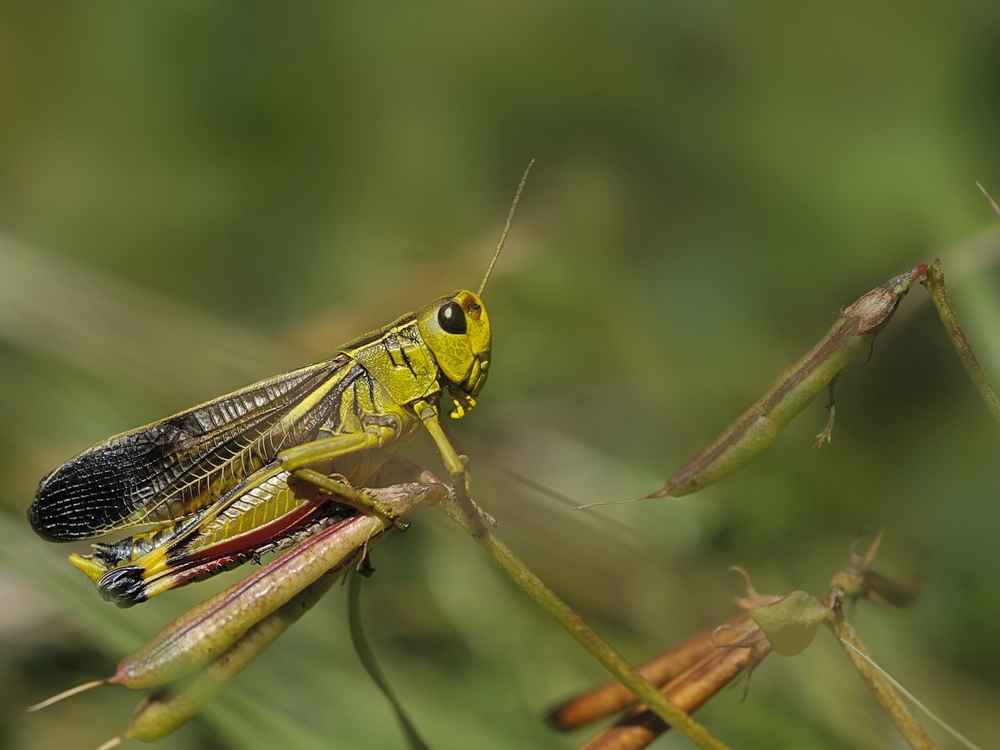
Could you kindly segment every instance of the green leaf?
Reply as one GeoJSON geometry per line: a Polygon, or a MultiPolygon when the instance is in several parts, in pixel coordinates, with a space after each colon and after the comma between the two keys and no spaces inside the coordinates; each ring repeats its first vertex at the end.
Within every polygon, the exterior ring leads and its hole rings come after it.
{"type": "Polygon", "coordinates": [[[752,610],[751,616],[764,633],[775,652],[784,656],[794,656],[801,652],[811,643],[823,621],[827,619],[831,613],[823,604],[806,592],[799,590],[792,593],[772,604],[752,610]]]}

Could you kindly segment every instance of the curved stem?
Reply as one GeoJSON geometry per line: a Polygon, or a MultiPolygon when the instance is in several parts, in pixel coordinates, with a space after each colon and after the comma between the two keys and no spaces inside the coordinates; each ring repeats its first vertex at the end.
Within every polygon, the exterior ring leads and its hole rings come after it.
{"type": "Polygon", "coordinates": [[[487,528],[485,536],[475,536],[475,526],[452,497],[439,502],[436,506],[461,525],[519,587],[572,636],[640,700],[665,721],[703,750],[728,750],[727,746],[665,696],[607,643],[521,561],[487,528]]]}

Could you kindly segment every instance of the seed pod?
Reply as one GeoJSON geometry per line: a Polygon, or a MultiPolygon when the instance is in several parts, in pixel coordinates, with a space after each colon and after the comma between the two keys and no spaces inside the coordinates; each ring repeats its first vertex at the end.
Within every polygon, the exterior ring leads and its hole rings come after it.
{"type": "MultiPolygon", "coordinates": [[[[201,672],[181,685],[158,689],[146,696],[134,710],[128,728],[117,738],[118,742],[134,738],[146,742],[153,742],[175,731],[192,718],[276,639],[317,602],[339,577],[333,574],[327,574],[301,592],[280,608],[261,620],[201,672]]],[[[104,747],[111,747],[118,743],[113,740],[104,747]]]]}
{"type": "MultiPolygon", "coordinates": [[[[772,649],[755,624],[751,623],[743,631],[741,640],[737,642],[725,640],[707,656],[668,683],[661,691],[686,712],[693,713],[735,678],[745,671],[752,671],[772,649]]],[[[669,728],[663,720],[645,707],[640,707],[625,716],[614,725],[591,740],[580,750],[641,750],[669,728]]]]}
{"type": "Polygon", "coordinates": [[[898,304],[914,282],[926,274],[927,265],[920,265],[865,294],[841,313],[837,321],[815,347],[783,374],[769,391],[707,447],[670,477],[662,489],[648,497],[680,496],[692,493],[721,480],[750,464],[768,449],[788,423],[806,407],[856,355],[867,349],[879,331],[889,322],[898,304]]]}

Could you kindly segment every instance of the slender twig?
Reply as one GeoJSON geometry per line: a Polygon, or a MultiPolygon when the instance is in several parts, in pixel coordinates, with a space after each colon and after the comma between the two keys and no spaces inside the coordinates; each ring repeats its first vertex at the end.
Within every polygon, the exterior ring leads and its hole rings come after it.
{"type": "Polygon", "coordinates": [[[924,730],[916,720],[901,697],[887,680],[863,657],[869,654],[838,606],[834,615],[827,623],[866,684],[891,720],[914,750],[934,750],[935,746],[924,730]]]}
{"type": "Polygon", "coordinates": [[[989,379],[972,350],[971,346],[963,331],[952,306],[944,282],[944,276],[941,270],[940,261],[936,260],[927,267],[926,277],[923,283],[929,291],[934,305],[953,345],[975,386],[994,419],[1000,424],[1000,400],[989,379]]]}
{"type": "Polygon", "coordinates": [[[516,584],[602,664],[617,679],[659,716],[700,748],[707,750],[728,750],[726,745],[664,695],[608,644],[522,562],[488,529],[485,536],[476,538],[473,523],[451,497],[438,503],[437,507],[462,526],[516,584]]]}

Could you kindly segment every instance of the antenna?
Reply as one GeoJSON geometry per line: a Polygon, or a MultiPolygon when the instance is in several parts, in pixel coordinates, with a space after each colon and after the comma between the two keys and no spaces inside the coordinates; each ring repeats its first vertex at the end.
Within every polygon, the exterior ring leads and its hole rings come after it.
{"type": "MultiPolygon", "coordinates": [[[[977,180],[976,184],[984,195],[989,201],[992,206],[997,213],[1000,214],[1000,207],[997,203],[981,184],[977,180]]],[[[530,170],[530,164],[529,167],[530,170]]]]}
{"type": "Polygon", "coordinates": [[[512,223],[515,211],[529,173],[536,159],[531,159],[522,177],[517,189],[499,242],[478,291],[478,295],[481,296],[489,278],[497,261],[512,223]]]}

